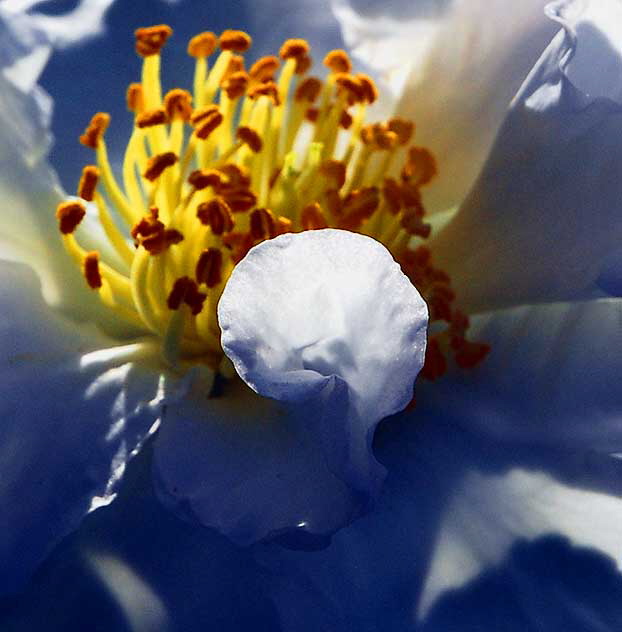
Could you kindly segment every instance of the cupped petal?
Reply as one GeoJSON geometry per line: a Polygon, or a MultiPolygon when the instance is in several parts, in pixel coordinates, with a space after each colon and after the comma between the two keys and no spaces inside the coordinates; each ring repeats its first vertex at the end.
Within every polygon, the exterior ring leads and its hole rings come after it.
{"type": "Polygon", "coordinates": [[[377,495],[385,473],[374,457],[371,448],[375,426],[384,417],[404,408],[412,397],[413,381],[423,362],[427,316],[426,305],[385,248],[373,239],[344,231],[324,230],[284,235],[256,246],[234,270],[218,306],[223,348],[244,381],[260,395],[280,402],[260,398],[241,385],[228,387],[222,397],[185,406],[169,409],[156,450],[160,481],[171,502],[205,524],[215,526],[239,542],[245,543],[294,529],[313,534],[330,534],[359,515],[377,495]]]}
{"type": "Polygon", "coordinates": [[[161,406],[174,387],[174,378],[161,376],[154,349],[144,343],[117,347],[93,327],[78,327],[65,321],[48,308],[41,297],[36,277],[23,266],[4,264],[0,267],[0,285],[3,289],[0,328],[2,395],[0,406],[0,459],[2,466],[0,485],[0,526],[3,534],[0,544],[0,593],[17,590],[36,566],[62,537],[75,528],[86,513],[112,500],[126,463],[155,429],[161,406]]]}
{"type": "Polygon", "coordinates": [[[182,403],[167,407],[154,448],[154,480],[159,497],[166,506],[188,521],[213,527],[241,546],[261,539],[285,535],[301,542],[321,542],[323,536],[354,520],[361,512],[365,501],[330,471],[316,438],[309,428],[308,412],[301,406],[287,406],[259,396],[238,380],[226,385],[220,397],[208,398],[208,389],[199,382],[182,403]]]}
{"type": "Polygon", "coordinates": [[[616,176],[622,157],[622,7],[617,1],[598,2],[563,2],[548,6],[548,14],[563,26],[516,95],[481,177],[456,215],[431,243],[437,262],[451,274],[462,305],[473,311],[529,302],[564,300],[591,295],[608,274],[611,253],[618,249],[622,238],[622,180],[616,176]]]}
{"type": "Polygon", "coordinates": [[[346,0],[334,0],[336,15],[341,19],[345,42],[353,49],[353,53],[390,80],[399,99],[395,107],[396,114],[413,120],[417,124],[416,143],[430,149],[438,160],[439,175],[424,191],[424,201],[429,212],[446,210],[462,202],[480,172],[514,95],[558,27],[544,17],[545,0],[527,0],[509,5],[505,0],[460,0],[449,3],[416,3],[415,15],[408,20],[408,7],[403,7],[391,17],[377,14],[372,10],[368,18],[352,10],[346,0]]]}

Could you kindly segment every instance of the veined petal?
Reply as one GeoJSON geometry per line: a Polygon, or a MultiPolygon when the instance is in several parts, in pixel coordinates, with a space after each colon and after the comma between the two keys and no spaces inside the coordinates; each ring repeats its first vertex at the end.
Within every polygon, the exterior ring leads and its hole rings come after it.
{"type": "Polygon", "coordinates": [[[512,98],[557,29],[544,16],[545,0],[527,0],[509,5],[505,0],[457,0],[443,11],[432,11],[429,3],[420,3],[419,15],[409,20],[398,13],[393,19],[372,13],[367,19],[351,10],[345,0],[335,0],[336,15],[341,18],[344,37],[354,54],[384,75],[389,71],[399,99],[395,114],[416,121],[416,143],[431,149],[439,164],[439,175],[424,191],[424,201],[428,212],[442,211],[459,204],[467,194],[483,165],[512,98]]]}
{"type": "Polygon", "coordinates": [[[564,27],[551,43],[517,94],[480,178],[456,216],[431,243],[437,262],[450,273],[462,305],[473,311],[528,302],[563,300],[589,295],[607,276],[610,255],[622,241],[622,180],[616,176],[622,160],[622,4],[614,0],[602,2],[563,2],[550,5],[547,13],[564,27]]]}
{"type": "Polygon", "coordinates": [[[139,448],[146,437],[155,430],[160,408],[174,381],[160,376],[156,353],[148,346],[139,344],[116,347],[92,327],[83,329],[67,322],[50,311],[41,298],[35,276],[23,266],[4,264],[0,267],[0,285],[3,289],[0,328],[2,387],[0,410],[0,459],[2,466],[0,485],[0,525],[3,535],[0,544],[0,593],[17,590],[36,566],[59,540],[77,526],[87,512],[112,500],[126,463],[139,448]]]}
{"type": "Polygon", "coordinates": [[[376,424],[384,417],[404,408],[411,398],[414,379],[423,362],[427,314],[424,302],[385,249],[373,239],[345,231],[322,230],[281,236],[256,246],[234,270],[218,305],[223,347],[242,379],[258,393],[284,403],[260,399],[238,386],[232,396],[197,404],[197,410],[204,410],[203,422],[186,410],[169,410],[156,453],[161,478],[169,496],[189,513],[244,543],[295,528],[314,534],[329,534],[350,521],[377,495],[385,473],[370,451],[376,424]],[[191,459],[190,453],[213,456],[191,459]]]}

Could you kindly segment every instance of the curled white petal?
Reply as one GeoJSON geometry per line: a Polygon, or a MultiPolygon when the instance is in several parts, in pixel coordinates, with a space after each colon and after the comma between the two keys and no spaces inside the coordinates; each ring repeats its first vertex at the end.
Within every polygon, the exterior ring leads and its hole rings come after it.
{"type": "Polygon", "coordinates": [[[427,309],[423,300],[384,247],[373,239],[350,232],[329,229],[281,236],[256,246],[235,269],[225,289],[218,308],[223,347],[241,377],[258,393],[280,400],[301,400],[316,394],[336,378],[346,383],[354,406],[361,415],[378,419],[401,410],[411,398],[414,379],[423,363],[427,318],[427,309]]]}

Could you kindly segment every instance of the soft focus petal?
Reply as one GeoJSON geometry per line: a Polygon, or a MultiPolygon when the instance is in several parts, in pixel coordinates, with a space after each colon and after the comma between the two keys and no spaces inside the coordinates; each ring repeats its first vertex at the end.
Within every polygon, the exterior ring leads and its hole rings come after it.
{"type": "Polygon", "coordinates": [[[70,325],[50,311],[42,300],[36,279],[25,267],[3,264],[0,270],[0,285],[3,289],[0,325],[0,348],[4,351],[1,364],[3,389],[0,407],[0,460],[2,464],[0,487],[0,591],[4,593],[17,589],[56,542],[76,526],[88,511],[112,500],[126,463],[155,426],[169,382],[161,378],[154,363],[154,351],[144,345],[108,348],[112,343],[93,328],[83,329],[70,325]]]}
{"type": "Polygon", "coordinates": [[[622,238],[622,180],[617,176],[622,159],[622,5],[615,0],[599,2],[564,2],[549,6],[549,14],[565,28],[555,38],[517,94],[482,175],[460,211],[432,243],[437,262],[451,273],[461,304],[472,311],[535,301],[564,300],[589,293],[607,270],[608,255],[619,248],[622,238]]]}
{"type": "Polygon", "coordinates": [[[482,167],[511,100],[540,54],[558,28],[544,17],[545,0],[525,0],[508,4],[507,0],[456,0],[442,12],[430,10],[429,3],[421,3],[420,15],[408,21],[399,13],[392,18],[371,14],[367,20],[344,7],[345,0],[336,0],[336,15],[342,19],[345,41],[366,63],[384,72],[387,60],[396,68],[391,75],[398,81],[407,74],[405,85],[397,87],[402,96],[396,107],[396,114],[413,120],[417,124],[416,142],[430,149],[438,159],[439,177],[425,190],[424,199],[428,211],[440,211],[459,204],[465,197],[482,167]]]}
{"type": "Polygon", "coordinates": [[[313,534],[331,533],[353,519],[377,493],[385,473],[371,452],[374,429],[380,419],[405,407],[412,397],[413,382],[423,360],[427,314],[424,302],[383,246],[369,238],[344,231],[327,230],[285,235],[256,246],[233,272],[218,306],[223,347],[241,377],[261,395],[283,401],[283,405],[256,397],[240,385],[220,399],[198,401],[183,408],[170,408],[156,450],[160,475],[170,501],[208,525],[215,526],[239,542],[252,541],[294,528],[313,534]]]}
{"type": "Polygon", "coordinates": [[[370,67],[389,90],[390,102],[394,105],[402,93],[404,85],[413,65],[424,59],[430,48],[436,34],[441,27],[447,10],[442,3],[419,2],[415,3],[398,0],[383,2],[381,8],[373,4],[369,5],[369,12],[363,12],[352,4],[351,0],[331,0],[332,10],[341,27],[344,40],[350,51],[355,58],[370,67]]]}

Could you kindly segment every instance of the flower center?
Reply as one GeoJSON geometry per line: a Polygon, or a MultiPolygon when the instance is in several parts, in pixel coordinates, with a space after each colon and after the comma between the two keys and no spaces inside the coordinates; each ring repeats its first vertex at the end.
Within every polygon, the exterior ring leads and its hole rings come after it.
{"type": "Polygon", "coordinates": [[[372,124],[365,123],[367,107],[379,96],[375,84],[368,75],[353,73],[349,57],[342,49],[329,52],[323,60],[328,72],[324,79],[306,75],[312,64],[306,40],[287,39],[278,56],[261,57],[246,70],[242,54],[250,48],[252,38],[242,31],[226,30],[219,37],[208,31],[189,40],[188,53],[196,59],[193,93],[175,88],[162,96],[160,77],[160,51],[173,31],[165,24],[136,30],[136,50],[143,59],[141,82],[128,86],[127,104],[136,121],[125,154],[120,182],[109,164],[104,136],[111,117],[97,112],[79,141],[96,151],[97,164],[84,167],[76,197],[58,206],[57,215],[64,245],[82,269],[87,283],[122,320],[162,338],[165,358],[173,365],[180,361],[205,363],[217,371],[223,358],[216,307],[233,268],[254,245],[281,234],[331,227],[358,232],[375,238],[389,249],[429,305],[431,327],[423,378],[434,379],[445,372],[450,354],[460,366],[473,366],[485,356],[488,346],[465,340],[469,319],[456,309],[448,275],[433,266],[431,254],[425,243],[430,233],[420,192],[436,175],[435,159],[427,149],[411,144],[415,124],[399,118],[372,124]],[[108,242],[98,251],[88,251],[80,245],[80,225],[87,212],[91,203],[108,242]],[[221,49],[210,68],[207,60],[221,49]]]}

